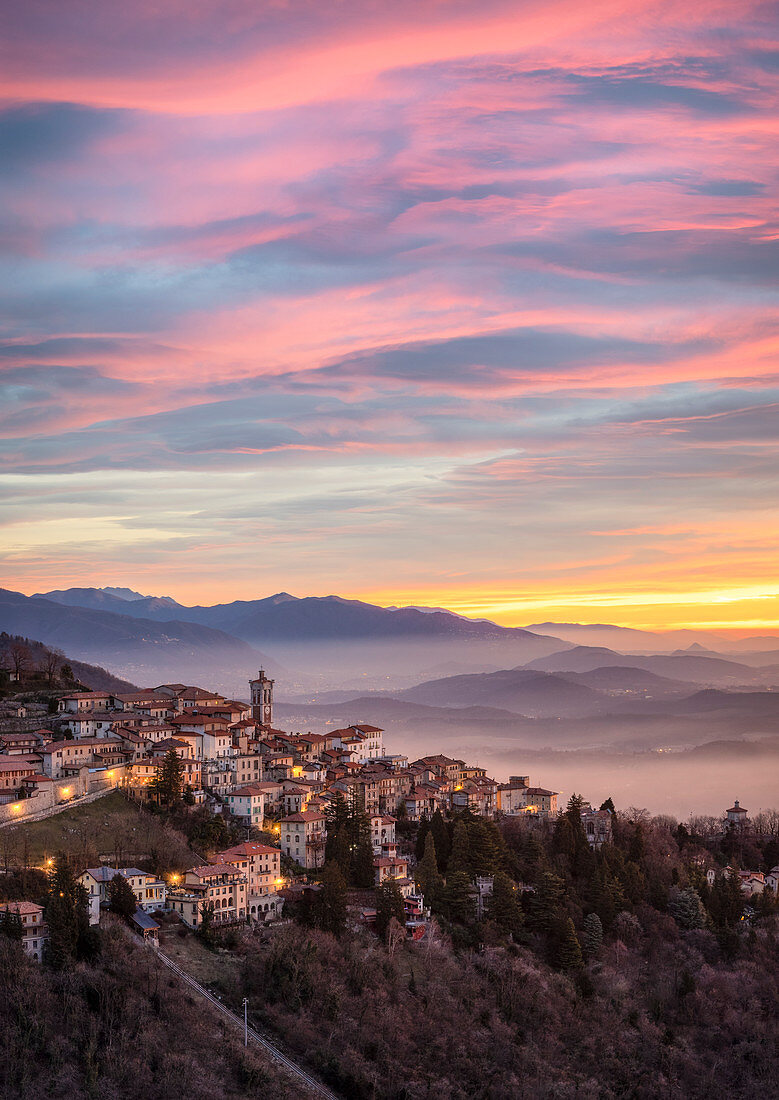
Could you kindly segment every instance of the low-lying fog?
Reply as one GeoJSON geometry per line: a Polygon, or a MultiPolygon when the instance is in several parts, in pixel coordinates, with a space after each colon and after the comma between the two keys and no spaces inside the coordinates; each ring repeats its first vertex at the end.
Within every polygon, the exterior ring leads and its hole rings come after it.
{"type": "Polygon", "coordinates": [[[751,812],[779,806],[779,736],[755,742],[716,742],[683,752],[659,751],[623,754],[609,750],[560,751],[507,745],[505,739],[450,738],[444,746],[420,732],[416,735],[404,733],[390,739],[391,750],[407,753],[412,759],[428,753],[442,752],[477,764],[502,782],[510,775],[530,775],[532,785],[559,791],[562,805],[575,790],[597,806],[610,795],[617,807],[646,807],[652,814],[670,814],[684,821],[690,814],[719,815],[737,799],[751,812]]]}

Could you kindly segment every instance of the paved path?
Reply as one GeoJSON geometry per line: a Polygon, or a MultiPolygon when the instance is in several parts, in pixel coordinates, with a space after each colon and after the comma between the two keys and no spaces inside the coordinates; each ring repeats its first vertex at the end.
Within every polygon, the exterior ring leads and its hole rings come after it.
{"type": "MultiPolygon", "coordinates": [[[[306,1086],[309,1093],[332,1100],[338,1100],[337,1095],[281,1052],[278,1048],[257,1033],[253,1028],[248,1027],[248,1038],[259,1045],[269,1054],[273,1061],[280,1065],[291,1075],[306,1086]]],[[[154,948],[155,953],[162,963],[175,973],[191,988],[215,1007],[243,1032],[244,1028],[244,1020],[225,1006],[222,1002],[188,974],[159,949],[154,948]]]]}

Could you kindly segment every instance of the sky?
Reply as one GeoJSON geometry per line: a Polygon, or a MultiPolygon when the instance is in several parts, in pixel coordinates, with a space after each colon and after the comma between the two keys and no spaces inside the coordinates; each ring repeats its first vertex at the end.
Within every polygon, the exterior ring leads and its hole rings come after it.
{"type": "Polygon", "coordinates": [[[27,1],[6,14],[0,72],[2,585],[29,593],[76,585],[123,585],[197,604],[259,597],[278,591],[441,606],[513,625],[551,620],[723,628],[754,634],[779,628],[777,407],[777,101],[779,29],[775,6],[745,0],[681,5],[663,0],[449,0],[341,3],[27,1]]]}

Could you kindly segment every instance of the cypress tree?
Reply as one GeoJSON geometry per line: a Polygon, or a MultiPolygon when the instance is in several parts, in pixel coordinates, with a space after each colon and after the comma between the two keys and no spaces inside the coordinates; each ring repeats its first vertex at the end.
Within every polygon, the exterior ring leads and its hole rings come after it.
{"type": "MultiPolygon", "coordinates": [[[[337,863],[344,877],[348,878],[351,871],[351,853],[350,840],[347,827],[345,824],[332,839],[332,844],[328,852],[326,844],[325,861],[337,863]]],[[[331,838],[328,837],[328,844],[331,838]]]]}
{"type": "Polygon", "coordinates": [[[337,859],[342,867],[349,868],[348,862],[343,862],[337,846],[337,838],[343,830],[344,834],[349,820],[349,806],[340,791],[336,791],[336,794],[325,812],[325,827],[327,831],[327,839],[325,843],[325,862],[331,859],[337,859]]]}
{"type": "Polygon", "coordinates": [[[468,825],[468,840],[470,851],[470,870],[473,877],[480,875],[488,875],[495,869],[497,860],[497,847],[493,831],[493,826],[482,818],[477,818],[468,825]]]}
{"type": "Polygon", "coordinates": [[[181,799],[183,786],[183,762],[174,749],[170,749],[165,755],[162,762],[152,783],[152,788],[156,794],[159,801],[165,805],[172,806],[181,799]]]}
{"type": "Polygon", "coordinates": [[[443,885],[443,880],[438,870],[434,838],[431,831],[427,833],[423,858],[417,865],[415,872],[415,880],[425,898],[426,904],[432,908],[439,902],[443,885]]]}
{"type": "Polygon", "coordinates": [[[352,865],[353,882],[357,887],[364,888],[373,887],[375,878],[373,849],[370,841],[362,840],[353,854],[352,865]]]}

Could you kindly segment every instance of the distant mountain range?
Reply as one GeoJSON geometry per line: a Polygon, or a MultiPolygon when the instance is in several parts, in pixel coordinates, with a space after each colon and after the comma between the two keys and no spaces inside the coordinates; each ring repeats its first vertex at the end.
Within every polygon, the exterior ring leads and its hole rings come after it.
{"type": "MultiPolygon", "coordinates": [[[[246,695],[248,676],[263,665],[275,674],[284,670],[264,654],[254,649],[245,642],[221,631],[176,620],[159,623],[125,614],[70,605],[0,589],[0,630],[33,638],[62,649],[77,659],[94,664],[106,664],[122,678],[141,684],[175,681],[192,682],[205,679],[214,688],[228,690],[228,683],[235,685],[237,669],[246,695]]],[[[133,607],[137,604],[119,601],[123,607],[133,607]]]]}
{"type": "Polygon", "coordinates": [[[738,659],[711,648],[724,638],[678,631],[661,635],[604,624],[537,624],[533,630],[503,627],[487,620],[468,619],[441,608],[383,607],[339,597],[296,597],[284,591],[268,597],[207,606],[184,606],[168,596],[145,595],[127,587],[61,589],[29,597],[0,589],[0,628],[62,647],[79,659],[109,664],[119,675],[143,684],[165,679],[202,680],[225,692],[246,696],[246,682],[261,665],[279,680],[278,694],[309,704],[332,703],[373,693],[398,701],[452,710],[479,707],[530,717],[583,718],[691,695],[702,687],[752,690],[773,686],[779,679],[777,638],[757,638],[752,652],[742,638],[738,659]],[[584,638],[600,638],[600,644],[580,644],[584,638]]]}
{"type": "MultiPolygon", "coordinates": [[[[490,622],[469,620],[442,610],[390,609],[336,596],[299,598],[283,592],[262,599],[209,606],[186,607],[167,597],[146,596],[133,590],[84,588],[53,591],[26,597],[14,593],[14,628],[26,629],[19,619],[29,618],[40,636],[42,608],[46,608],[46,627],[70,633],[69,644],[92,646],[92,627],[100,644],[114,640],[118,628],[124,641],[110,652],[126,675],[139,676],[148,663],[146,649],[164,635],[167,659],[172,659],[177,643],[183,652],[189,647],[186,667],[194,668],[200,659],[202,674],[212,675],[215,658],[231,692],[246,692],[246,678],[260,662],[274,675],[282,675],[286,691],[315,686],[335,686],[364,677],[365,688],[406,686],[419,680],[419,670],[437,665],[496,669],[560,651],[567,643],[516,628],[506,628],[490,622]],[[52,606],[60,607],[60,616],[53,615],[52,606]],[[202,659],[204,649],[211,654],[208,660],[202,659]]],[[[6,613],[0,600],[0,627],[6,613]]]]}

